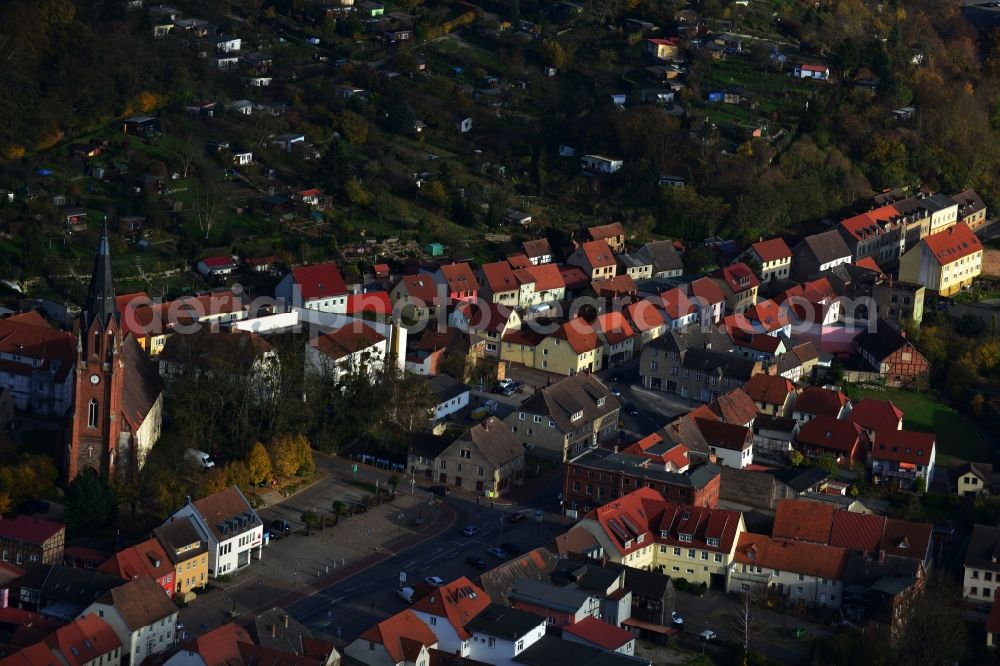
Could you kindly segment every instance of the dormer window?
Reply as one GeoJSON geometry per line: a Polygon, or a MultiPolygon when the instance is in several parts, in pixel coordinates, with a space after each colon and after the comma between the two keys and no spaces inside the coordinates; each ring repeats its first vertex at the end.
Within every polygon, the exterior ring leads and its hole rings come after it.
{"type": "Polygon", "coordinates": [[[713,547],[718,547],[720,543],[718,538],[708,538],[706,541],[708,546],[713,547]]]}
{"type": "Polygon", "coordinates": [[[668,531],[666,530],[661,530],[660,534],[662,539],[663,537],[664,539],[668,537],[668,531]]]}
{"type": "Polygon", "coordinates": [[[639,536],[638,534],[636,541],[640,544],[644,542],[645,536],[644,534],[640,534],[639,536]]]}
{"type": "Polygon", "coordinates": [[[597,406],[599,407],[603,407],[606,401],[606,397],[599,397],[597,401],[597,406]]]}
{"type": "Polygon", "coordinates": [[[688,543],[692,542],[693,539],[691,534],[680,533],[679,536],[679,540],[682,542],[688,543]]]}
{"type": "Polygon", "coordinates": [[[632,540],[628,540],[624,542],[624,547],[627,551],[627,549],[631,548],[632,544],[632,540]]]}
{"type": "Polygon", "coordinates": [[[583,415],[583,411],[582,410],[575,413],[571,415],[571,420],[574,421],[581,419],[583,415]]]}

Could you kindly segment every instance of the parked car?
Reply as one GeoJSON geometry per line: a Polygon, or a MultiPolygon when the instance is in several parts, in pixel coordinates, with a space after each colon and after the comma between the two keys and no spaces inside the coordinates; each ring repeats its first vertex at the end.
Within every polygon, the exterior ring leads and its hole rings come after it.
{"type": "Polygon", "coordinates": [[[700,632],[699,636],[702,640],[707,641],[713,640],[717,638],[716,633],[711,630],[707,629],[700,632]]]}
{"type": "Polygon", "coordinates": [[[475,556],[470,556],[466,558],[466,561],[469,565],[478,570],[484,570],[489,566],[485,559],[475,556]]]}
{"type": "Polygon", "coordinates": [[[621,390],[618,386],[611,388],[611,392],[613,396],[620,397],[621,395],[621,390]]]}
{"type": "Polygon", "coordinates": [[[445,486],[439,485],[435,485],[429,489],[431,493],[438,496],[445,497],[450,494],[450,490],[445,486]]]}
{"type": "Polygon", "coordinates": [[[414,589],[411,587],[401,587],[396,591],[396,595],[402,600],[408,604],[412,604],[414,601],[414,589]]]}
{"type": "Polygon", "coordinates": [[[671,616],[671,622],[674,626],[683,627],[684,623],[684,619],[680,614],[675,611],[672,611],[671,616]]]}
{"type": "Polygon", "coordinates": [[[498,559],[507,559],[507,552],[503,549],[499,547],[492,547],[487,550],[487,553],[494,557],[498,559]]]}
{"type": "Polygon", "coordinates": [[[433,587],[439,587],[444,584],[444,580],[437,576],[428,576],[423,579],[424,583],[433,587]]]}
{"type": "Polygon", "coordinates": [[[273,532],[286,535],[292,533],[292,528],[290,524],[287,520],[280,519],[273,520],[271,525],[273,532]]]}
{"type": "Polygon", "coordinates": [[[474,536],[480,532],[480,528],[474,525],[469,525],[462,529],[462,534],[465,536],[470,537],[474,536]]]}
{"type": "Polygon", "coordinates": [[[523,521],[527,517],[526,510],[518,510],[511,514],[508,518],[508,523],[517,523],[523,521]]]}
{"type": "Polygon", "coordinates": [[[502,548],[508,555],[515,556],[521,554],[521,548],[515,544],[507,542],[500,544],[500,548],[502,548]]]}

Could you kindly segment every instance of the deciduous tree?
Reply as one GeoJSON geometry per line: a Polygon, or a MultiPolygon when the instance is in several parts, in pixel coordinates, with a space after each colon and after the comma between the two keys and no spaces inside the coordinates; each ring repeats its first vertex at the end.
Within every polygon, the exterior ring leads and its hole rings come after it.
{"type": "Polygon", "coordinates": [[[265,448],[260,442],[255,442],[251,447],[246,460],[246,465],[251,483],[257,485],[269,481],[271,477],[272,471],[271,461],[265,448]]]}

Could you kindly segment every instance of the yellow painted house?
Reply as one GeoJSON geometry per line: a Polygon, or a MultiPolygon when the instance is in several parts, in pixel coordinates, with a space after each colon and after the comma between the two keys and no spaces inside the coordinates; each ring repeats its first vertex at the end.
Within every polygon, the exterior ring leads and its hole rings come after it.
{"type": "Polygon", "coordinates": [[[704,583],[712,588],[725,589],[728,569],[733,560],[740,535],[746,531],[742,515],[739,511],[701,507],[667,502],[659,492],[650,488],[641,488],[590,512],[580,521],[580,527],[588,531],[602,546],[606,555],[614,562],[635,568],[656,571],[697,584],[704,583]]]}
{"type": "Polygon", "coordinates": [[[978,238],[965,222],[950,227],[943,231],[925,237],[914,247],[903,255],[900,261],[899,277],[901,281],[923,284],[927,290],[936,292],[943,297],[950,296],[971,285],[974,279],[980,275],[982,268],[983,248],[978,238]]]}
{"type": "Polygon", "coordinates": [[[208,581],[208,542],[201,537],[192,520],[187,517],[172,520],[164,525],[153,530],[155,537],[163,548],[175,569],[174,581],[175,593],[178,597],[187,601],[191,600],[196,589],[204,588],[208,581]]]}
{"type": "Polygon", "coordinates": [[[535,354],[535,368],[562,375],[570,376],[587,371],[599,371],[602,366],[602,344],[593,326],[580,318],[576,318],[564,324],[540,343],[535,354]]]}

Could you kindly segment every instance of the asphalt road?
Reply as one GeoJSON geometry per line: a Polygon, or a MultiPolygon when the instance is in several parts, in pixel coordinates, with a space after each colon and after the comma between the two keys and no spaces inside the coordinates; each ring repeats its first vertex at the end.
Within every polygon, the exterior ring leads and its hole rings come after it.
{"type": "Polygon", "coordinates": [[[491,569],[502,561],[486,553],[487,548],[506,542],[514,543],[524,552],[547,542],[565,529],[565,524],[554,520],[552,514],[546,514],[542,523],[536,522],[532,516],[516,524],[501,521],[520,506],[478,506],[468,499],[452,496],[444,500],[457,511],[459,518],[451,531],[381,562],[366,570],[304,598],[288,607],[289,612],[312,630],[317,637],[333,641],[341,646],[351,641],[373,624],[404,609],[408,605],[396,596],[401,573],[405,573],[407,586],[428,576],[439,576],[447,582],[463,575],[473,580],[481,573],[466,562],[466,557],[477,556],[486,560],[491,569]],[[471,524],[481,529],[473,538],[461,535],[462,528],[471,524]]]}

